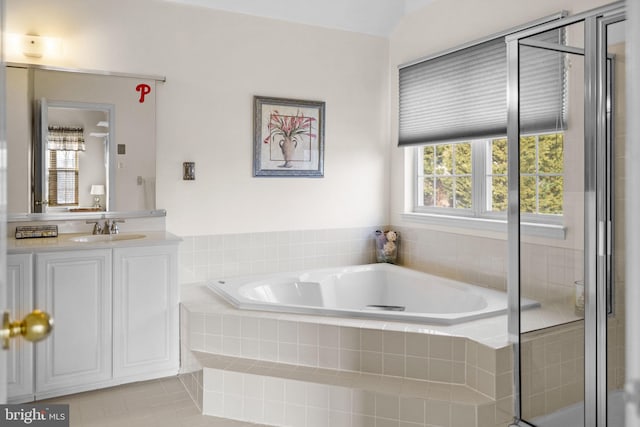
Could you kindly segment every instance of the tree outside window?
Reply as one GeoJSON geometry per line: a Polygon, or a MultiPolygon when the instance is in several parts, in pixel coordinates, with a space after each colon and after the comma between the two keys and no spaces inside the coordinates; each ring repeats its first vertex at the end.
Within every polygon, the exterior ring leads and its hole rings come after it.
{"type": "MultiPolygon", "coordinates": [[[[507,170],[507,141],[505,137],[488,140],[480,140],[424,146],[418,149],[420,163],[418,169],[418,196],[417,211],[437,211],[442,208],[457,210],[465,215],[482,216],[506,213],[508,203],[507,170]],[[473,194],[478,190],[483,194],[473,194]]],[[[563,215],[564,179],[564,141],[562,133],[523,136],[520,141],[521,199],[521,212],[525,215],[563,215]]]]}
{"type": "Polygon", "coordinates": [[[443,207],[461,209],[472,209],[472,180],[471,143],[458,143],[456,144],[446,144],[424,147],[423,152],[423,173],[422,178],[423,191],[422,206],[437,207],[443,207]]]}

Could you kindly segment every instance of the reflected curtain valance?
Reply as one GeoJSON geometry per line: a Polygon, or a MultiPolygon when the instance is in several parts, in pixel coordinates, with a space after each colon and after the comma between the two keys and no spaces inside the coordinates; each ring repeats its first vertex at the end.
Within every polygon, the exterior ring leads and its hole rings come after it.
{"type": "Polygon", "coordinates": [[[81,127],[48,126],[47,145],[47,149],[55,151],[85,151],[84,129],[81,127]]]}
{"type": "MultiPolygon", "coordinates": [[[[503,36],[400,68],[399,75],[399,146],[420,145],[506,135],[507,123],[507,57],[505,40],[503,36]]],[[[520,92],[521,114],[521,131],[529,133],[563,130],[566,120],[566,69],[564,56],[554,51],[537,48],[523,47],[521,51],[521,79],[520,92]]],[[[560,29],[535,36],[535,40],[556,44],[564,44],[564,34],[560,29]]]]}

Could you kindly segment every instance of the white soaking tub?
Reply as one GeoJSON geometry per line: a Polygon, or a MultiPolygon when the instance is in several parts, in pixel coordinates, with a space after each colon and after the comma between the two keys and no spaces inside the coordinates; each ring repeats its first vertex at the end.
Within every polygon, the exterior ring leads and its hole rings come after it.
{"type": "MultiPolygon", "coordinates": [[[[507,313],[507,297],[505,293],[448,279],[390,264],[371,264],[298,272],[228,278],[211,282],[208,287],[237,307],[243,309],[347,317],[370,318],[383,320],[443,324],[453,324],[507,313]]],[[[540,306],[536,301],[527,300],[522,302],[523,309],[540,306]]]]}

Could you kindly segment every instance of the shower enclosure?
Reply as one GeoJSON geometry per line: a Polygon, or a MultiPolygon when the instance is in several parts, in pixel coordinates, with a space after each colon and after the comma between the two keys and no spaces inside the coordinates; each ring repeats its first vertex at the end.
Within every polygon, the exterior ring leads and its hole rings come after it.
{"type": "Polygon", "coordinates": [[[625,68],[625,4],[621,2],[538,26],[507,37],[509,93],[508,102],[509,263],[508,284],[510,302],[509,331],[514,344],[514,425],[547,427],[558,426],[618,427],[624,425],[621,391],[624,385],[625,346],[624,337],[624,238],[625,68]],[[543,215],[564,238],[558,239],[527,233],[526,225],[543,215]],[[520,300],[526,297],[542,301],[542,309],[534,311],[520,311],[520,300]],[[533,126],[546,132],[533,134],[529,129],[533,126]]]}

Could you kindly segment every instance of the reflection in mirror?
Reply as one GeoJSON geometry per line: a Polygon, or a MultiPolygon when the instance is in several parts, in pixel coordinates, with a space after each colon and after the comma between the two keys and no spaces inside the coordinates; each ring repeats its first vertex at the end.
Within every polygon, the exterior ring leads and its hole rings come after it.
{"type": "Polygon", "coordinates": [[[34,180],[34,203],[33,212],[92,212],[108,210],[115,191],[109,184],[113,175],[113,163],[109,159],[116,157],[110,153],[114,147],[114,142],[109,133],[115,131],[112,119],[114,115],[114,106],[110,104],[95,104],[44,100],[40,101],[40,140],[36,171],[38,175],[34,180]]]}
{"type": "Polygon", "coordinates": [[[7,85],[8,204],[9,220],[29,217],[36,212],[39,219],[46,219],[47,215],[87,215],[97,212],[146,212],[155,210],[156,148],[156,82],[164,82],[164,77],[131,75],[80,70],[53,69],[29,64],[10,64],[6,67],[7,85]],[[63,144],[56,147],[49,148],[48,138],[65,140],[61,132],[77,142],[77,146],[63,144]],[[69,128],[81,128],[73,137],[69,128]],[[140,87],[145,89],[142,97],[140,87]]]}

